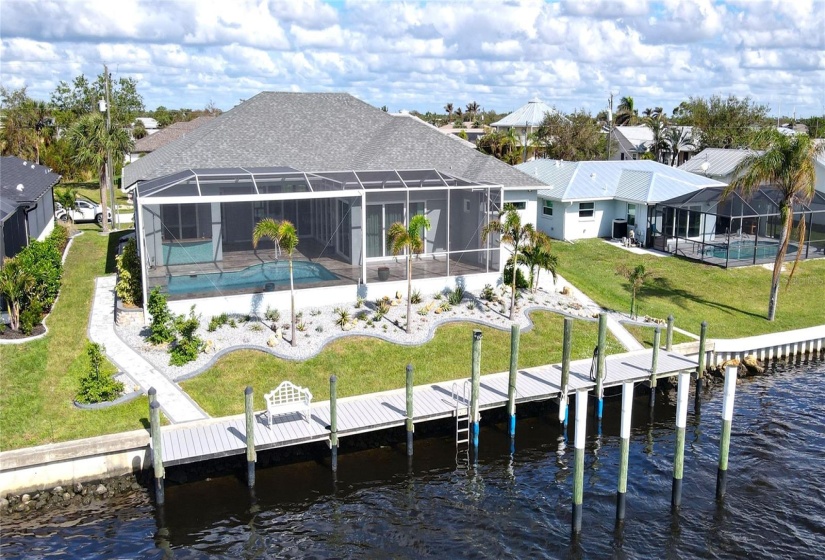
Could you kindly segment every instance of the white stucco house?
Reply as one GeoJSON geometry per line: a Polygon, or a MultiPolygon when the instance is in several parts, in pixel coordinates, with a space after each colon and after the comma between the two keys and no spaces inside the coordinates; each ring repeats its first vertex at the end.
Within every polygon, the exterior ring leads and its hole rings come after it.
{"type": "Polygon", "coordinates": [[[649,210],[657,203],[711,186],[725,186],[721,182],[652,161],[644,160],[570,162],[544,159],[524,163],[515,167],[543,182],[548,187],[538,190],[536,199],[537,209],[536,228],[557,239],[570,240],[601,237],[625,237],[631,229],[639,243],[649,243],[649,210]]]}

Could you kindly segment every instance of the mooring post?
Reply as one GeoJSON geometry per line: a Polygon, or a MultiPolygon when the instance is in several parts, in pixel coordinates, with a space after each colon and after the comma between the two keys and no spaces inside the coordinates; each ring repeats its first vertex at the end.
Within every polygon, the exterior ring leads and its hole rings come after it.
{"type": "Polygon", "coordinates": [[[511,327],[511,334],[510,363],[508,389],[508,407],[507,409],[509,417],[509,434],[511,439],[515,437],[516,417],[516,408],[515,404],[517,375],[520,332],[520,326],[514,323],[511,327]]]}
{"type": "Polygon", "coordinates": [[[679,372],[678,377],[676,423],[676,438],[673,469],[672,498],[672,509],[677,511],[681,504],[684,458],[685,436],[690,380],[690,372],[679,372]]]}
{"type": "Polygon", "coordinates": [[[605,375],[606,334],[607,328],[607,314],[602,311],[599,315],[598,338],[598,347],[596,385],[596,393],[597,403],[595,411],[598,422],[601,423],[603,412],[603,379],[605,375]]]}
{"type": "Polygon", "coordinates": [[[659,325],[654,328],[654,334],[652,354],[651,371],[649,381],[650,389],[649,406],[652,410],[655,404],[657,382],[658,354],[659,354],[660,338],[661,334],[659,325]]]}
{"type": "Polygon", "coordinates": [[[407,456],[412,458],[413,452],[414,414],[413,405],[413,366],[409,363],[406,367],[406,414],[407,450],[407,456]]]}
{"type": "Polygon", "coordinates": [[[164,490],[164,480],[165,474],[162,455],[162,444],[160,426],[160,405],[156,399],[150,405],[150,426],[152,449],[153,468],[155,481],[155,495],[157,505],[163,505],[165,501],[164,490]]]}
{"type": "Polygon", "coordinates": [[[482,332],[479,330],[473,330],[472,353],[471,392],[471,421],[473,448],[477,457],[479,434],[480,416],[478,398],[479,400],[480,372],[480,366],[481,346],[482,332]]]}
{"type": "Polygon", "coordinates": [[[667,317],[666,338],[666,348],[667,352],[672,350],[673,335],[674,323],[674,318],[672,314],[667,317]]]}
{"type": "Polygon", "coordinates": [[[588,396],[588,390],[581,390],[576,393],[575,435],[574,446],[574,479],[572,529],[574,536],[581,532],[582,518],[583,486],[584,470],[584,451],[586,435],[586,423],[588,396]]]}
{"type": "Polygon", "coordinates": [[[559,422],[563,424],[564,438],[566,439],[569,403],[568,402],[568,389],[570,368],[571,346],[573,319],[569,317],[564,317],[563,344],[561,384],[559,399],[559,422]]]}
{"type": "Polygon", "coordinates": [[[154,387],[150,387],[148,391],[148,397],[150,406],[153,402],[157,401],[157,392],[155,388],[154,387]]]}
{"type": "Polygon", "coordinates": [[[706,367],[706,345],[707,323],[708,322],[704,321],[701,324],[698,361],[695,392],[694,410],[698,413],[701,407],[701,399],[700,397],[702,389],[704,372],[706,367]]]}
{"type": "Polygon", "coordinates": [[[244,392],[245,400],[246,439],[247,474],[248,484],[248,488],[254,488],[255,484],[255,473],[256,453],[254,439],[254,420],[253,397],[253,390],[251,386],[247,386],[244,392]]]}
{"type": "Polygon", "coordinates": [[[331,459],[331,466],[333,473],[337,473],[338,453],[337,418],[337,376],[333,375],[330,378],[330,437],[331,459]]]}
{"type": "Polygon", "coordinates": [[[725,373],[723,405],[722,418],[722,432],[720,442],[720,446],[717,479],[716,496],[717,500],[723,500],[726,490],[726,486],[730,437],[732,418],[733,414],[735,390],[737,379],[737,365],[727,366],[725,373]]]}
{"type": "Polygon", "coordinates": [[[620,458],[619,475],[617,493],[617,498],[616,519],[621,522],[625,519],[626,503],[627,479],[629,459],[629,443],[631,424],[632,409],[634,393],[634,382],[623,382],[620,436],[620,458]]]}

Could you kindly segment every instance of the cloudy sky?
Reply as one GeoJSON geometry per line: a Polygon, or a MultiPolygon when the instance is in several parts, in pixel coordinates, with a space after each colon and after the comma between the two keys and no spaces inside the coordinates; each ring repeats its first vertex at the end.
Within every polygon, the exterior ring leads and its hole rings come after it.
{"type": "Polygon", "coordinates": [[[31,96],[46,100],[58,82],[82,74],[96,76],[107,62],[114,75],[136,77],[147,107],[202,108],[211,101],[224,111],[260,91],[346,91],[376,106],[387,105],[391,111],[409,109],[441,111],[448,101],[462,107],[471,101],[500,112],[513,110],[535,96],[565,111],[582,107],[594,113],[606,107],[608,94],[633,97],[638,108],[662,106],[668,111],[690,95],[736,94],[770,105],[773,114],[825,115],[825,0],[583,0],[548,2],[539,0],[394,2],[370,1],[325,2],[318,0],[1,0],[0,11],[0,77],[5,87],[28,87],[31,96]]]}

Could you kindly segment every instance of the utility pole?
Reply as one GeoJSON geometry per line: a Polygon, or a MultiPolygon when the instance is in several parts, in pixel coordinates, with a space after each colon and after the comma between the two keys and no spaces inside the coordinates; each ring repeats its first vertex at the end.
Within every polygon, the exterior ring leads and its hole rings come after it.
{"type": "MultiPolygon", "coordinates": [[[[119,222],[117,214],[112,175],[113,171],[111,155],[111,150],[107,148],[106,174],[107,176],[107,188],[109,192],[110,205],[110,209],[112,216],[112,224],[114,229],[119,229],[119,222]]],[[[106,133],[108,138],[110,132],[111,126],[110,99],[110,78],[106,64],[104,64],[105,84],[106,108],[106,133]]],[[[108,218],[105,214],[102,219],[107,220],[108,218]]]]}
{"type": "Polygon", "coordinates": [[[606,160],[609,161],[610,159],[610,146],[612,139],[612,133],[613,111],[613,95],[611,91],[609,98],[608,115],[608,129],[607,144],[606,148],[607,154],[606,160]]]}

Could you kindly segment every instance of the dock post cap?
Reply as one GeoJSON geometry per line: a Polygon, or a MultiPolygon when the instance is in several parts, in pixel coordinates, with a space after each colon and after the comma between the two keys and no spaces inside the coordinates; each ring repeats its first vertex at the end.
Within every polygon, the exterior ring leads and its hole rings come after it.
{"type": "Polygon", "coordinates": [[[152,401],[150,404],[150,409],[156,409],[160,408],[160,405],[158,401],[152,401]]]}
{"type": "Polygon", "coordinates": [[[333,374],[333,375],[330,376],[330,382],[335,383],[333,382],[337,382],[337,376],[333,374]]]}
{"type": "Polygon", "coordinates": [[[406,369],[407,373],[408,372],[412,371],[413,367],[412,364],[407,364],[406,369]]]}
{"type": "Polygon", "coordinates": [[[478,330],[474,330],[473,332],[473,336],[474,340],[478,340],[482,338],[482,331],[478,330]]]}
{"type": "Polygon", "coordinates": [[[245,396],[246,395],[249,395],[253,393],[253,389],[251,386],[247,386],[244,391],[245,396]]]}
{"type": "Polygon", "coordinates": [[[152,387],[150,387],[148,391],[148,395],[152,396],[157,394],[157,390],[156,390],[153,385],[152,387]]]}

